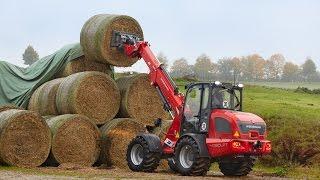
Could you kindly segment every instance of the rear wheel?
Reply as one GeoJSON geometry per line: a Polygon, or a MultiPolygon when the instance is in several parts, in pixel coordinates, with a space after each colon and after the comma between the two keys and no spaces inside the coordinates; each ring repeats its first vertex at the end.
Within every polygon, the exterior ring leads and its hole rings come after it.
{"type": "Polygon", "coordinates": [[[138,136],[132,140],[128,147],[126,157],[129,168],[133,171],[153,172],[158,166],[160,160],[161,154],[157,152],[151,152],[147,143],[144,138],[138,136]]]}
{"type": "Polygon", "coordinates": [[[177,171],[183,175],[200,176],[206,175],[206,174],[209,169],[211,163],[210,162],[210,158],[204,157],[200,157],[199,150],[199,148],[197,144],[192,137],[183,137],[178,143],[176,146],[175,151],[174,161],[176,165],[177,171]]]}
{"type": "Polygon", "coordinates": [[[252,170],[254,163],[254,159],[250,158],[244,158],[246,159],[242,159],[234,161],[225,161],[219,162],[219,168],[224,175],[229,176],[245,176],[249,174],[252,170]]]}

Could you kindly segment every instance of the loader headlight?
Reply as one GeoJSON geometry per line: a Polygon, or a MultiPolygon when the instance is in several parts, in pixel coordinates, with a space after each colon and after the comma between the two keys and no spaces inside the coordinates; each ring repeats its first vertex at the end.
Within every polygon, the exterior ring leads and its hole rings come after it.
{"type": "Polygon", "coordinates": [[[243,88],[245,86],[242,84],[238,84],[239,89],[240,88],[243,88]]]}
{"type": "Polygon", "coordinates": [[[220,81],[216,81],[213,83],[217,86],[221,85],[221,82],[220,81]]]}

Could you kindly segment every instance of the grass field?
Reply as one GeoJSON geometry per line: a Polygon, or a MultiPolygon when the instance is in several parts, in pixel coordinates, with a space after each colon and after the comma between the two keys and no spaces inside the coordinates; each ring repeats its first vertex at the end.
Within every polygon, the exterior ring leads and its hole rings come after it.
{"type": "Polygon", "coordinates": [[[252,85],[256,85],[260,86],[273,87],[287,89],[295,89],[299,87],[305,87],[309,89],[320,89],[320,82],[310,82],[312,83],[304,82],[247,82],[243,84],[252,85]]]}

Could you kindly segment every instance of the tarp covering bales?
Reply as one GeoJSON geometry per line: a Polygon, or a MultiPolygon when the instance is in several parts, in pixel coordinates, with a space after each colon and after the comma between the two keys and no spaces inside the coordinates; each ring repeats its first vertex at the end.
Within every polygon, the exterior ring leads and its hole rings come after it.
{"type": "Polygon", "coordinates": [[[55,74],[60,71],[65,65],[69,61],[77,58],[84,55],[83,54],[81,47],[78,42],[78,44],[74,44],[65,46],[56,52],[39,60],[30,66],[26,68],[22,68],[11,64],[6,62],[0,61],[0,105],[13,104],[25,108],[28,106],[28,102],[32,94],[39,86],[48,81],[54,78],[55,74]]]}

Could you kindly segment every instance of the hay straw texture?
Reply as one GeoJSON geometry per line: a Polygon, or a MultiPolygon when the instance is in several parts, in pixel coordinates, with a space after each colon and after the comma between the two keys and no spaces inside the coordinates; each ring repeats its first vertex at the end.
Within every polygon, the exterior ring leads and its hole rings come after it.
{"type": "Polygon", "coordinates": [[[97,124],[103,124],[108,121],[114,118],[118,111],[120,104],[120,93],[118,88],[114,80],[110,78],[107,74],[99,72],[88,71],[86,72],[82,72],[71,75],[65,78],[57,90],[56,103],[59,114],[81,114],[86,116],[93,120],[97,124]]]}
{"type": "Polygon", "coordinates": [[[31,97],[30,101],[29,102],[28,109],[37,112],[43,116],[48,115],[56,115],[59,113],[58,112],[55,101],[56,99],[56,95],[58,88],[60,84],[63,80],[63,78],[58,78],[60,79],[55,79],[51,81],[45,83],[38,88],[36,90],[31,97]]]}
{"type": "Polygon", "coordinates": [[[127,147],[133,138],[141,132],[144,132],[145,130],[144,126],[140,123],[136,122],[134,119],[124,118],[117,118],[119,119],[114,119],[104,125],[100,128],[102,135],[102,148],[99,160],[100,162],[109,166],[115,166],[122,169],[128,169],[126,159],[126,155],[127,147]]]}
{"type": "Polygon", "coordinates": [[[121,101],[120,110],[118,116],[121,117],[128,117],[136,119],[140,122],[146,125],[153,125],[154,121],[158,118],[167,119],[169,114],[163,109],[163,104],[158,93],[154,87],[150,83],[149,78],[147,74],[139,74],[131,76],[123,77],[116,80],[121,93],[121,101]]]}
{"type": "Polygon", "coordinates": [[[80,42],[84,53],[87,58],[92,61],[95,61],[123,67],[130,66],[136,62],[139,58],[131,58],[127,57],[124,53],[120,52],[114,47],[110,47],[110,43],[112,38],[112,34],[113,30],[119,31],[135,35],[143,39],[143,32],[138,22],[133,18],[129,16],[121,15],[100,14],[92,17],[85,23],[81,31],[80,42]]]}
{"type": "Polygon", "coordinates": [[[69,163],[82,166],[91,166],[97,159],[99,155],[100,151],[99,141],[101,137],[100,131],[94,123],[88,118],[82,115],[68,114],[52,117],[47,117],[46,121],[50,128],[52,133],[52,146],[50,156],[45,164],[56,165],[69,163]]]}
{"type": "Polygon", "coordinates": [[[110,65],[102,63],[87,60],[85,57],[86,56],[80,56],[79,58],[69,61],[63,68],[61,71],[56,74],[56,77],[66,77],[72,74],[79,73],[77,72],[92,71],[97,71],[102,72],[108,74],[112,77],[113,77],[113,70],[110,65]]]}
{"type": "Polygon", "coordinates": [[[11,104],[7,104],[5,105],[1,105],[0,108],[0,112],[12,109],[18,109],[23,110],[23,109],[15,105],[11,104]]]}
{"type": "Polygon", "coordinates": [[[43,118],[36,113],[31,111],[23,110],[11,109],[0,113],[0,158],[1,162],[10,165],[20,167],[33,167],[40,166],[46,160],[48,156],[50,151],[51,141],[51,137],[50,130],[43,118]]]}

